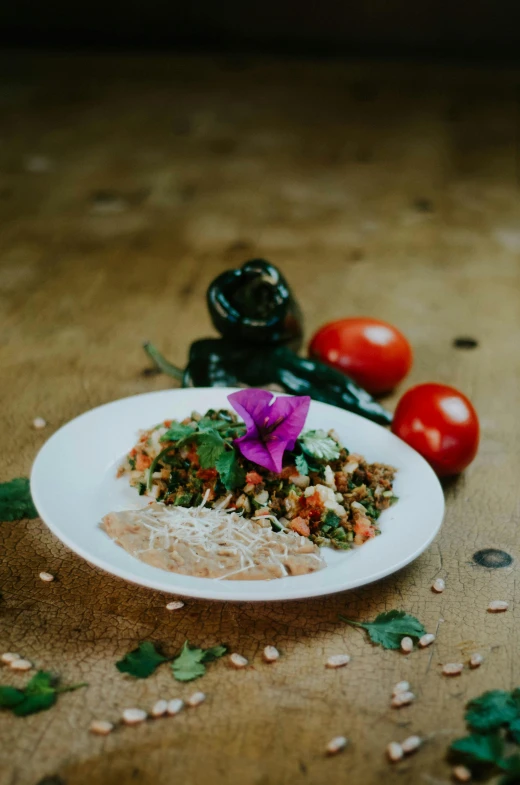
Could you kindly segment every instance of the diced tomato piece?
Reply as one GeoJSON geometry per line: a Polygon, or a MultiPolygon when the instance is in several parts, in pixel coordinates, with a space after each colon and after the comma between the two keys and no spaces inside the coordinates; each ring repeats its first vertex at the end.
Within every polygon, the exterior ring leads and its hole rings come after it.
{"type": "Polygon", "coordinates": [[[172,425],[172,420],[164,420],[163,425],[168,428],[172,425]]]}
{"type": "Polygon", "coordinates": [[[256,485],[263,482],[263,478],[262,477],[258,472],[254,471],[251,471],[246,474],[246,482],[249,484],[256,485]]]}
{"type": "Polygon", "coordinates": [[[310,527],[304,519],[300,517],[296,517],[291,521],[290,526],[291,529],[301,535],[308,537],[310,534],[310,527]]]}
{"type": "Polygon", "coordinates": [[[144,453],[138,453],[136,459],[136,469],[139,471],[143,471],[151,466],[152,462],[152,458],[144,453]]]}
{"type": "Polygon", "coordinates": [[[197,471],[197,478],[204,480],[211,480],[216,479],[218,473],[216,469],[214,468],[202,469],[202,468],[197,471]]]}
{"type": "Polygon", "coordinates": [[[137,453],[137,449],[135,447],[130,451],[129,455],[132,457],[135,457],[137,453]]]}

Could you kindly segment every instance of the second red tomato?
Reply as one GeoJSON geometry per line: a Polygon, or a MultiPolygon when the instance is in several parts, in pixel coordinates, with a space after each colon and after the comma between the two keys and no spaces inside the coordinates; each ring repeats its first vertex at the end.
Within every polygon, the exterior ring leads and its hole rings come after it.
{"type": "Polygon", "coordinates": [[[315,333],[309,345],[309,355],[320,360],[345,373],[371,394],[379,394],[392,390],[409,372],[413,358],[410,344],[401,332],[387,322],[365,317],[358,317],[339,320],[326,324],[315,333]]]}

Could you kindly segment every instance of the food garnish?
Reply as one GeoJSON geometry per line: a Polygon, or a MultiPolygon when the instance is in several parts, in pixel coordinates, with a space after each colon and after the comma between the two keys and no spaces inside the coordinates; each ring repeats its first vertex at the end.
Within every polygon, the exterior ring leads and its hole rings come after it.
{"type": "Polygon", "coordinates": [[[172,671],[176,680],[185,682],[194,680],[204,675],[206,671],[206,664],[222,657],[227,651],[227,647],[221,645],[205,649],[194,647],[190,647],[187,640],[183,646],[181,652],[172,662],[172,671]]]}
{"type": "Polygon", "coordinates": [[[119,661],[116,664],[117,669],[122,673],[126,673],[137,678],[147,678],[156,670],[159,665],[169,659],[160,654],[153,643],[148,641],[140,644],[138,648],[128,653],[119,661]]]}
{"type": "MultiPolygon", "coordinates": [[[[269,471],[280,474],[282,470],[282,460],[286,450],[292,450],[304,426],[310,404],[309,396],[291,397],[276,397],[268,391],[251,389],[239,391],[228,396],[228,400],[244,421],[246,426],[246,434],[236,439],[235,444],[245,458],[269,471]]],[[[336,457],[340,457],[338,448],[336,457]]]]}
{"type": "Polygon", "coordinates": [[[381,645],[386,649],[400,649],[403,637],[408,637],[415,640],[419,639],[427,632],[418,619],[414,616],[398,610],[392,610],[379,614],[373,622],[359,622],[347,619],[341,616],[339,618],[349,624],[363,628],[367,631],[372,642],[381,645]]]}
{"type": "Polygon", "coordinates": [[[31,496],[29,478],[21,477],[0,484],[0,521],[13,521],[28,518],[30,519],[38,517],[38,513],[35,507],[31,496]]]}
{"type": "Polygon", "coordinates": [[[0,708],[10,709],[16,716],[25,716],[49,709],[53,706],[57,699],[58,694],[75,690],[88,685],[84,683],[62,687],[58,686],[56,678],[50,673],[43,671],[38,671],[27,684],[25,688],[20,689],[9,686],[0,686],[0,708]]]}

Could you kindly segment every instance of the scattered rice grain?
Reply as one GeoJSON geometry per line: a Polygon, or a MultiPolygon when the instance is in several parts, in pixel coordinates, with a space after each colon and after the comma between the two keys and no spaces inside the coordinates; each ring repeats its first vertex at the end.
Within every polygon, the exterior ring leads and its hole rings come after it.
{"type": "Polygon", "coordinates": [[[347,744],[347,738],[343,736],[339,736],[334,738],[329,741],[326,747],[326,752],[330,755],[334,755],[344,750],[347,744]]]}
{"type": "Polygon", "coordinates": [[[328,668],[334,669],[342,667],[346,665],[350,662],[350,656],[346,654],[338,654],[330,656],[327,660],[326,665],[327,669],[328,668]]]}
{"type": "Polygon", "coordinates": [[[396,742],[390,742],[387,746],[386,750],[388,757],[391,762],[396,762],[402,759],[404,754],[401,745],[396,742]]]}
{"type": "Polygon", "coordinates": [[[12,670],[19,671],[26,671],[30,670],[33,666],[31,662],[26,659],[21,658],[13,660],[9,663],[12,670]]]}
{"type": "Polygon", "coordinates": [[[434,642],[435,638],[435,635],[431,633],[427,633],[420,638],[418,643],[419,647],[424,648],[430,645],[434,642]]]}
{"type": "Polygon", "coordinates": [[[488,612],[495,613],[508,611],[509,604],[507,601],[499,600],[495,600],[490,602],[488,608],[488,612]]]}
{"type": "Polygon", "coordinates": [[[6,652],[0,656],[0,661],[4,664],[10,665],[13,661],[21,659],[20,655],[17,653],[10,652],[6,652]]]}
{"type": "Polygon", "coordinates": [[[54,576],[51,574],[47,572],[40,572],[39,574],[39,578],[44,582],[50,582],[54,581],[54,576]]]}
{"type": "Polygon", "coordinates": [[[405,755],[406,754],[410,754],[416,751],[421,745],[422,741],[419,736],[413,735],[404,740],[401,744],[401,747],[405,755]]]}
{"type": "Polygon", "coordinates": [[[457,765],[459,766],[454,767],[452,772],[455,779],[460,782],[469,782],[472,776],[470,770],[466,767],[462,765],[457,765]]]}
{"type": "Polygon", "coordinates": [[[469,663],[472,669],[476,668],[480,666],[484,660],[484,659],[483,655],[477,652],[471,655],[469,663]]]}
{"type": "Polygon", "coordinates": [[[147,717],[147,713],[143,710],[136,708],[128,708],[123,711],[122,715],[122,719],[125,724],[130,725],[134,725],[142,723],[147,717]]]}
{"type": "Polygon", "coordinates": [[[90,725],[89,729],[91,733],[98,735],[107,735],[113,730],[114,726],[111,722],[100,720],[94,720],[90,725]]]}
{"type": "Polygon", "coordinates": [[[163,699],[159,699],[154,705],[150,713],[152,717],[156,718],[164,716],[167,712],[168,706],[168,702],[163,699]]]}
{"type": "Polygon", "coordinates": [[[410,637],[406,636],[401,639],[401,643],[400,645],[403,652],[403,653],[408,654],[413,651],[413,641],[410,637]]]}
{"type": "Polygon", "coordinates": [[[187,699],[186,704],[191,707],[195,707],[199,705],[204,702],[206,697],[204,693],[199,691],[193,694],[187,699]]]}
{"type": "Polygon", "coordinates": [[[177,715],[182,709],[184,705],[184,701],[180,699],[173,699],[168,702],[167,707],[167,711],[168,715],[173,716],[177,715]]]}
{"type": "Polygon", "coordinates": [[[432,586],[432,590],[437,593],[442,593],[445,589],[445,582],[442,578],[438,578],[433,582],[432,586]]]}
{"type": "Polygon", "coordinates": [[[181,608],[185,606],[183,601],[177,600],[178,601],[173,601],[169,602],[166,606],[166,609],[170,611],[181,609],[181,608]]]}
{"type": "Polygon", "coordinates": [[[241,669],[246,668],[248,664],[248,660],[240,654],[236,653],[231,653],[229,660],[231,666],[236,669],[241,669]]]}
{"type": "Polygon", "coordinates": [[[442,671],[444,675],[451,676],[455,676],[460,675],[463,669],[463,663],[448,663],[443,666],[442,671]]]}
{"type": "Polygon", "coordinates": [[[280,655],[276,647],[272,646],[266,646],[263,651],[263,657],[264,661],[270,663],[274,662],[279,659],[280,655]]]}

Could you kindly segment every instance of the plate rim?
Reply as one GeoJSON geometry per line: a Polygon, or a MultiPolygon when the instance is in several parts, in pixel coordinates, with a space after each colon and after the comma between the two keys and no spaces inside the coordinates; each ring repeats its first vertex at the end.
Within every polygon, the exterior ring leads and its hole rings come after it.
{"type": "MultiPolygon", "coordinates": [[[[400,441],[428,471],[436,486],[437,502],[440,506],[437,523],[422,544],[397,563],[350,581],[348,586],[319,586],[312,590],[293,588],[284,583],[284,596],[264,597],[247,591],[247,586],[253,584],[276,585],[277,581],[247,581],[223,582],[216,579],[189,577],[195,582],[212,580],[215,587],[210,597],[206,588],[172,586],[160,580],[128,574],[127,570],[97,556],[93,556],[52,522],[52,514],[48,515],[38,492],[38,474],[44,464],[46,450],[66,429],[91,415],[129,401],[184,392],[188,389],[204,392],[216,391],[229,394],[241,388],[221,387],[203,387],[199,388],[169,388],[131,395],[101,404],[78,415],[64,424],[49,437],[39,450],[32,464],[30,479],[31,494],[40,518],[54,536],[75,554],[102,571],[132,584],[171,594],[210,601],[243,602],[276,602],[308,599],[341,593],[374,583],[398,572],[419,557],[432,543],[442,526],[445,514],[445,498],[441,483],[431,467],[419,453],[385,428],[357,414],[320,401],[311,402],[331,410],[343,412],[389,434],[400,441]],[[217,589],[224,583],[239,584],[241,588],[240,597],[231,596],[217,589]]],[[[296,576],[289,579],[293,581],[308,576],[296,576]]],[[[175,574],[154,568],[175,578],[175,574]]],[[[274,395],[286,395],[275,391],[274,395]]]]}

